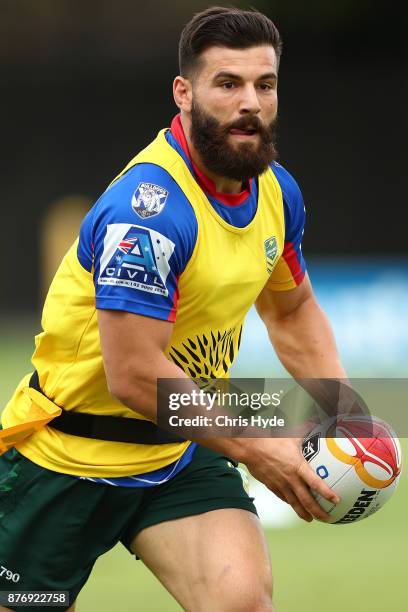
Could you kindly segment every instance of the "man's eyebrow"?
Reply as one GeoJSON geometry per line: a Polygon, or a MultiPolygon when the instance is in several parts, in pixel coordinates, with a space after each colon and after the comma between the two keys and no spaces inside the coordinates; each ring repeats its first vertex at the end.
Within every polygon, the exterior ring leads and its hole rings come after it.
{"type": "MultiPolygon", "coordinates": [[[[233,80],[243,80],[241,76],[235,73],[227,71],[221,71],[214,76],[214,79],[227,78],[233,80]]],[[[273,72],[269,72],[264,74],[257,78],[257,80],[260,80],[277,79],[277,75],[273,72]]]]}
{"type": "Polygon", "coordinates": [[[275,79],[275,80],[277,79],[277,75],[273,72],[269,72],[260,76],[258,80],[262,80],[275,79]]]}

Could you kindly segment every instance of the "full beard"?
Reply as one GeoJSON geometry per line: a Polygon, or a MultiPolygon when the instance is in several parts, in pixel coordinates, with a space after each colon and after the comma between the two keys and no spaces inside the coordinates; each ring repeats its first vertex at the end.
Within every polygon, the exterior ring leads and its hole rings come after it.
{"type": "Polygon", "coordinates": [[[276,118],[267,126],[263,125],[258,116],[249,114],[230,124],[223,126],[213,117],[205,112],[197,102],[193,102],[191,114],[191,139],[205,166],[209,170],[219,176],[246,183],[252,177],[258,176],[266,171],[273,160],[277,159],[277,151],[275,147],[276,125],[276,118]],[[259,143],[241,142],[234,146],[228,143],[229,133],[232,128],[244,130],[250,128],[256,131],[259,137],[259,143]]]}

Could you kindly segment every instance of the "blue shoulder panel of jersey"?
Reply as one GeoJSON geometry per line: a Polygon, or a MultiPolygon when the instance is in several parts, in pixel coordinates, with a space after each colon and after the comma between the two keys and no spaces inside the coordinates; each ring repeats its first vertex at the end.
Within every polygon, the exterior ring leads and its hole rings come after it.
{"type": "Polygon", "coordinates": [[[301,243],[304,231],[305,219],[306,213],[302,193],[297,183],[290,173],[282,166],[278,162],[273,162],[271,167],[277,179],[282,191],[285,221],[285,250],[283,255],[287,261],[293,273],[297,274],[297,269],[304,274],[305,270],[305,263],[301,249],[301,243]]]}
{"type": "Polygon", "coordinates": [[[90,271],[93,265],[97,308],[123,310],[165,320],[175,321],[177,294],[177,280],[189,261],[197,239],[197,221],[193,210],[185,195],[170,175],[162,168],[153,164],[137,164],[105,191],[85,218],[81,227],[78,251],[78,258],[83,267],[90,271]]]}
{"type": "Polygon", "coordinates": [[[92,272],[93,260],[93,254],[92,233],[93,221],[96,208],[98,201],[86,215],[81,225],[79,236],[79,240],[77,254],[78,259],[83,268],[89,272],[92,272]]]}

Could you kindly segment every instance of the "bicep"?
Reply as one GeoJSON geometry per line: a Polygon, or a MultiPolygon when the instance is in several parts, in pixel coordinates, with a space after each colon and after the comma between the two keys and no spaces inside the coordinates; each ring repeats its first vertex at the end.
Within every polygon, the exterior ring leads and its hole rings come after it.
{"type": "Polygon", "coordinates": [[[120,382],[129,376],[144,377],[155,370],[155,363],[164,357],[164,351],[170,340],[173,328],[173,324],[167,321],[156,319],[122,311],[105,310],[99,309],[98,314],[98,320],[101,348],[108,385],[111,391],[120,386],[120,382]]]}

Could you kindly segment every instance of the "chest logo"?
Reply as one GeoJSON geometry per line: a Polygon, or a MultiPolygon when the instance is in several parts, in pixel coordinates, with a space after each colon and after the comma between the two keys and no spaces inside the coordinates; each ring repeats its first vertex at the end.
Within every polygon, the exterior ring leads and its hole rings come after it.
{"type": "Polygon", "coordinates": [[[266,258],[266,268],[269,275],[272,272],[278,252],[277,240],[275,236],[272,236],[264,241],[265,254],[266,258]]]}
{"type": "Polygon", "coordinates": [[[157,215],[163,210],[169,193],[166,189],[158,185],[150,183],[141,182],[138,186],[132,197],[131,204],[134,211],[139,217],[143,219],[157,215]]]}

